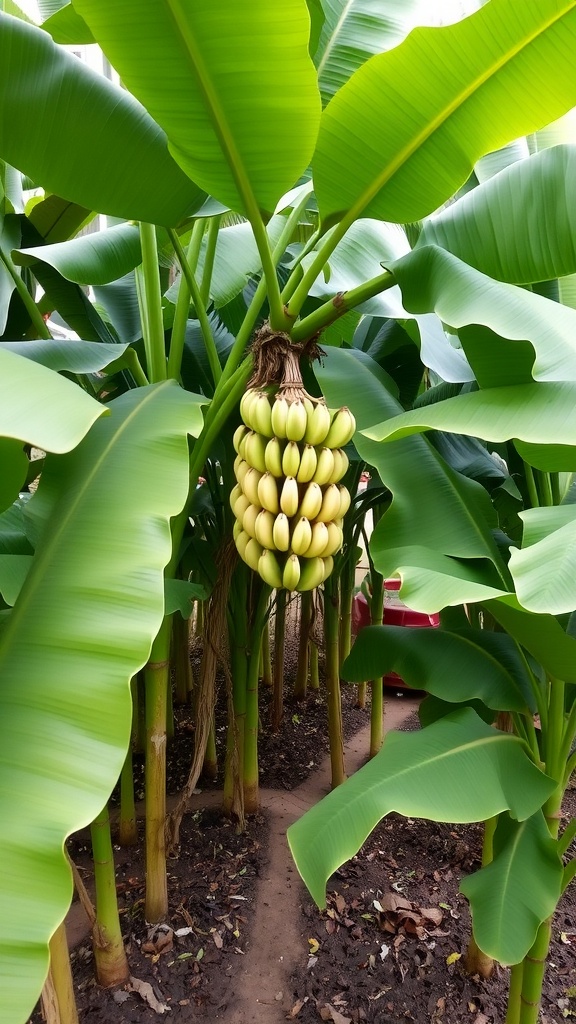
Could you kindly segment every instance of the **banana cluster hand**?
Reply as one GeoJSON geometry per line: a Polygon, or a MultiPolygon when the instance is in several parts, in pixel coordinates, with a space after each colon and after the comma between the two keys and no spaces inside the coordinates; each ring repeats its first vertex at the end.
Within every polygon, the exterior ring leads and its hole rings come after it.
{"type": "Polygon", "coordinates": [[[247,390],[241,401],[240,410],[243,422],[236,430],[233,441],[237,455],[234,466],[237,483],[230,496],[230,504],[235,516],[234,539],[242,559],[272,587],[302,591],[314,589],[328,577],[333,567],[333,556],[343,546],[342,520],[350,505],[350,493],[340,482],[348,467],[348,459],[341,447],[350,440],[355,430],[355,419],[346,407],[331,413],[323,401],[313,401],[307,396],[290,400],[280,392],[274,397],[262,389],[247,390]]]}

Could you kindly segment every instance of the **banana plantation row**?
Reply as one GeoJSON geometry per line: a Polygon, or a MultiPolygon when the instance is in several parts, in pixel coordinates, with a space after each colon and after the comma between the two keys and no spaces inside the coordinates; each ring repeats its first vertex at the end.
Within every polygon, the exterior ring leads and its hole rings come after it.
{"type": "MultiPolygon", "coordinates": [[[[575,514],[576,410],[576,148],[572,144],[576,0],[491,1],[455,24],[440,25],[433,4],[382,2],[367,20],[361,0],[295,0],[137,5],[130,0],[39,1],[39,25],[8,0],[0,17],[0,595],[0,813],[0,968],[4,1020],[24,1024],[48,976],[59,993],[61,1023],[74,1020],[62,924],[73,893],[65,837],[92,823],[95,860],[111,863],[106,803],[121,773],[123,798],[130,799],[130,738],[137,700],[145,700],[147,920],[162,921],[167,905],[166,850],[177,846],[180,817],[214,743],[214,677],[224,636],[232,687],[222,805],[240,819],[258,808],[258,679],[264,626],[273,607],[280,634],[288,593],[300,593],[304,624],[311,622],[314,591],[322,605],[333,791],[289,830],[288,840],[301,877],[320,907],[328,879],[390,810],[445,822],[485,821],[483,867],[464,881],[478,952],[511,967],[507,1024],[536,1023],[554,908],[576,871],[570,852],[576,823],[559,830],[563,795],[576,763],[575,514]],[[172,646],[179,695],[188,697],[186,620],[194,600],[205,606],[204,655],[195,690],[195,754],[181,804],[166,823],[165,762],[172,646]],[[372,759],[347,781],[342,762],[339,676],[363,686],[372,679],[372,759]],[[426,693],[419,733],[382,738],[381,676],[393,671],[426,693]],[[403,600],[418,612],[442,612],[439,630],[382,626],[383,580],[399,576],[403,600]],[[371,622],[350,650],[350,612],[367,513],[374,525],[369,545],[371,622]],[[98,42],[123,86],[96,74],[65,47],[98,42]],[[110,221],[97,235],[81,232],[99,213],[110,221]]],[[[99,898],[100,980],[121,980],[127,970],[115,903],[99,898]]]]}

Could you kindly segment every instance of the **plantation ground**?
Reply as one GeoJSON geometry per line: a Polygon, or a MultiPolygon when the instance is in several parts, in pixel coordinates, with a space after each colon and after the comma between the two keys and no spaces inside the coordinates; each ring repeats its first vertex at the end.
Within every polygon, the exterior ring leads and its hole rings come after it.
{"type": "MultiPolygon", "coordinates": [[[[289,1018],[302,1024],[416,1021],[443,1024],[497,1024],[504,1019],[508,971],[498,968],[489,982],[465,975],[459,956],[465,952],[470,932],[467,905],[457,892],[459,878],[479,865],[481,834],[478,826],[451,826],[390,816],[379,826],[357,857],[330,879],[327,911],[320,913],[311,902],[290,859],[285,838],[286,827],[329,788],[327,761],[317,767],[325,717],[321,703],[313,700],[305,707],[287,708],[285,733],[299,729],[302,742],[291,747],[280,774],[277,767],[283,732],[274,741],[274,750],[263,746],[263,813],[249,822],[243,834],[218,813],[219,793],[212,788],[196,795],[183,827],[180,855],[169,867],[170,914],[167,923],[176,934],[149,936],[143,918],[144,877],[141,847],[117,852],[118,886],[123,926],[133,976],[146,984],[142,991],[101,991],[94,983],[91,951],[84,920],[76,904],[69,919],[80,1019],[91,1024],[155,1023],[163,1006],[171,1021],[221,1020],[230,1024],[276,1024],[289,1018]]],[[[542,1024],[555,1024],[576,1013],[576,912],[573,899],[564,899],[554,927],[554,941],[545,988],[542,1024]]],[[[351,690],[345,700],[348,729],[360,726],[347,744],[348,770],[361,764],[366,752],[368,711],[354,710],[351,690]]],[[[416,699],[390,695],[387,702],[388,726],[417,728],[416,699]]],[[[90,854],[82,836],[73,842],[72,853],[90,882],[90,854]]],[[[185,728],[169,759],[174,773],[179,774],[186,734],[185,728]]]]}

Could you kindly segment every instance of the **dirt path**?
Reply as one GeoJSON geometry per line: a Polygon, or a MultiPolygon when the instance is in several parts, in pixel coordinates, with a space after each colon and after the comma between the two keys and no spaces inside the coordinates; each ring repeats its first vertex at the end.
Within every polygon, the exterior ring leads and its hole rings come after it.
{"type": "MultiPolygon", "coordinates": [[[[262,805],[270,817],[269,858],[257,892],[251,944],[243,962],[244,970],[235,976],[234,988],[227,993],[227,1008],[222,1007],[215,1017],[230,1024],[278,1024],[285,1021],[293,1002],[289,988],[290,975],[297,960],[306,956],[307,936],[301,929],[300,921],[301,883],[286,841],[286,829],[310,807],[329,791],[330,767],[328,756],[317,771],[299,787],[291,792],[264,790],[261,795],[262,805]]],[[[351,774],[365,762],[370,729],[364,727],[346,746],[346,770],[351,774]]],[[[386,703],[386,729],[398,728],[413,712],[417,706],[414,698],[393,698],[386,703]]]]}

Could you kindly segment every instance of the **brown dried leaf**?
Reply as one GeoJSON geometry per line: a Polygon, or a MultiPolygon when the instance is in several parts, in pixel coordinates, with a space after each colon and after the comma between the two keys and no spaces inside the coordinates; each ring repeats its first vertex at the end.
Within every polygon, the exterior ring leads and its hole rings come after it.
{"type": "Polygon", "coordinates": [[[290,1017],[296,1017],[307,1001],[308,997],[303,998],[305,999],[298,999],[296,1003],[293,1006],[290,1012],[290,1017]]]}
{"type": "Polygon", "coordinates": [[[212,937],[215,945],[218,949],[223,949],[223,940],[221,934],[216,931],[212,933],[212,937]]]}
{"type": "Polygon", "coordinates": [[[168,1005],[159,1001],[156,997],[150,984],[132,976],[131,975],[129,981],[126,987],[128,991],[136,992],[150,1007],[155,1013],[162,1015],[171,1009],[168,1005]]]}
{"type": "Polygon", "coordinates": [[[328,1003],[324,1007],[319,1010],[323,1020],[332,1020],[333,1024],[352,1024],[352,1018],[344,1015],[337,1010],[332,1004],[328,1003]],[[324,1016],[324,1011],[328,1011],[328,1016],[324,1016]]]}
{"type": "Polygon", "coordinates": [[[142,951],[156,955],[172,950],[173,946],[173,930],[167,925],[156,925],[149,929],[147,938],[142,944],[142,951]]]}
{"type": "Polygon", "coordinates": [[[335,900],[335,904],[337,909],[339,913],[343,913],[346,908],[346,902],[342,895],[337,894],[335,900]]]}
{"type": "Polygon", "coordinates": [[[420,911],[423,918],[430,921],[437,926],[441,923],[443,919],[443,915],[441,910],[437,908],[420,908],[420,911]]]}

